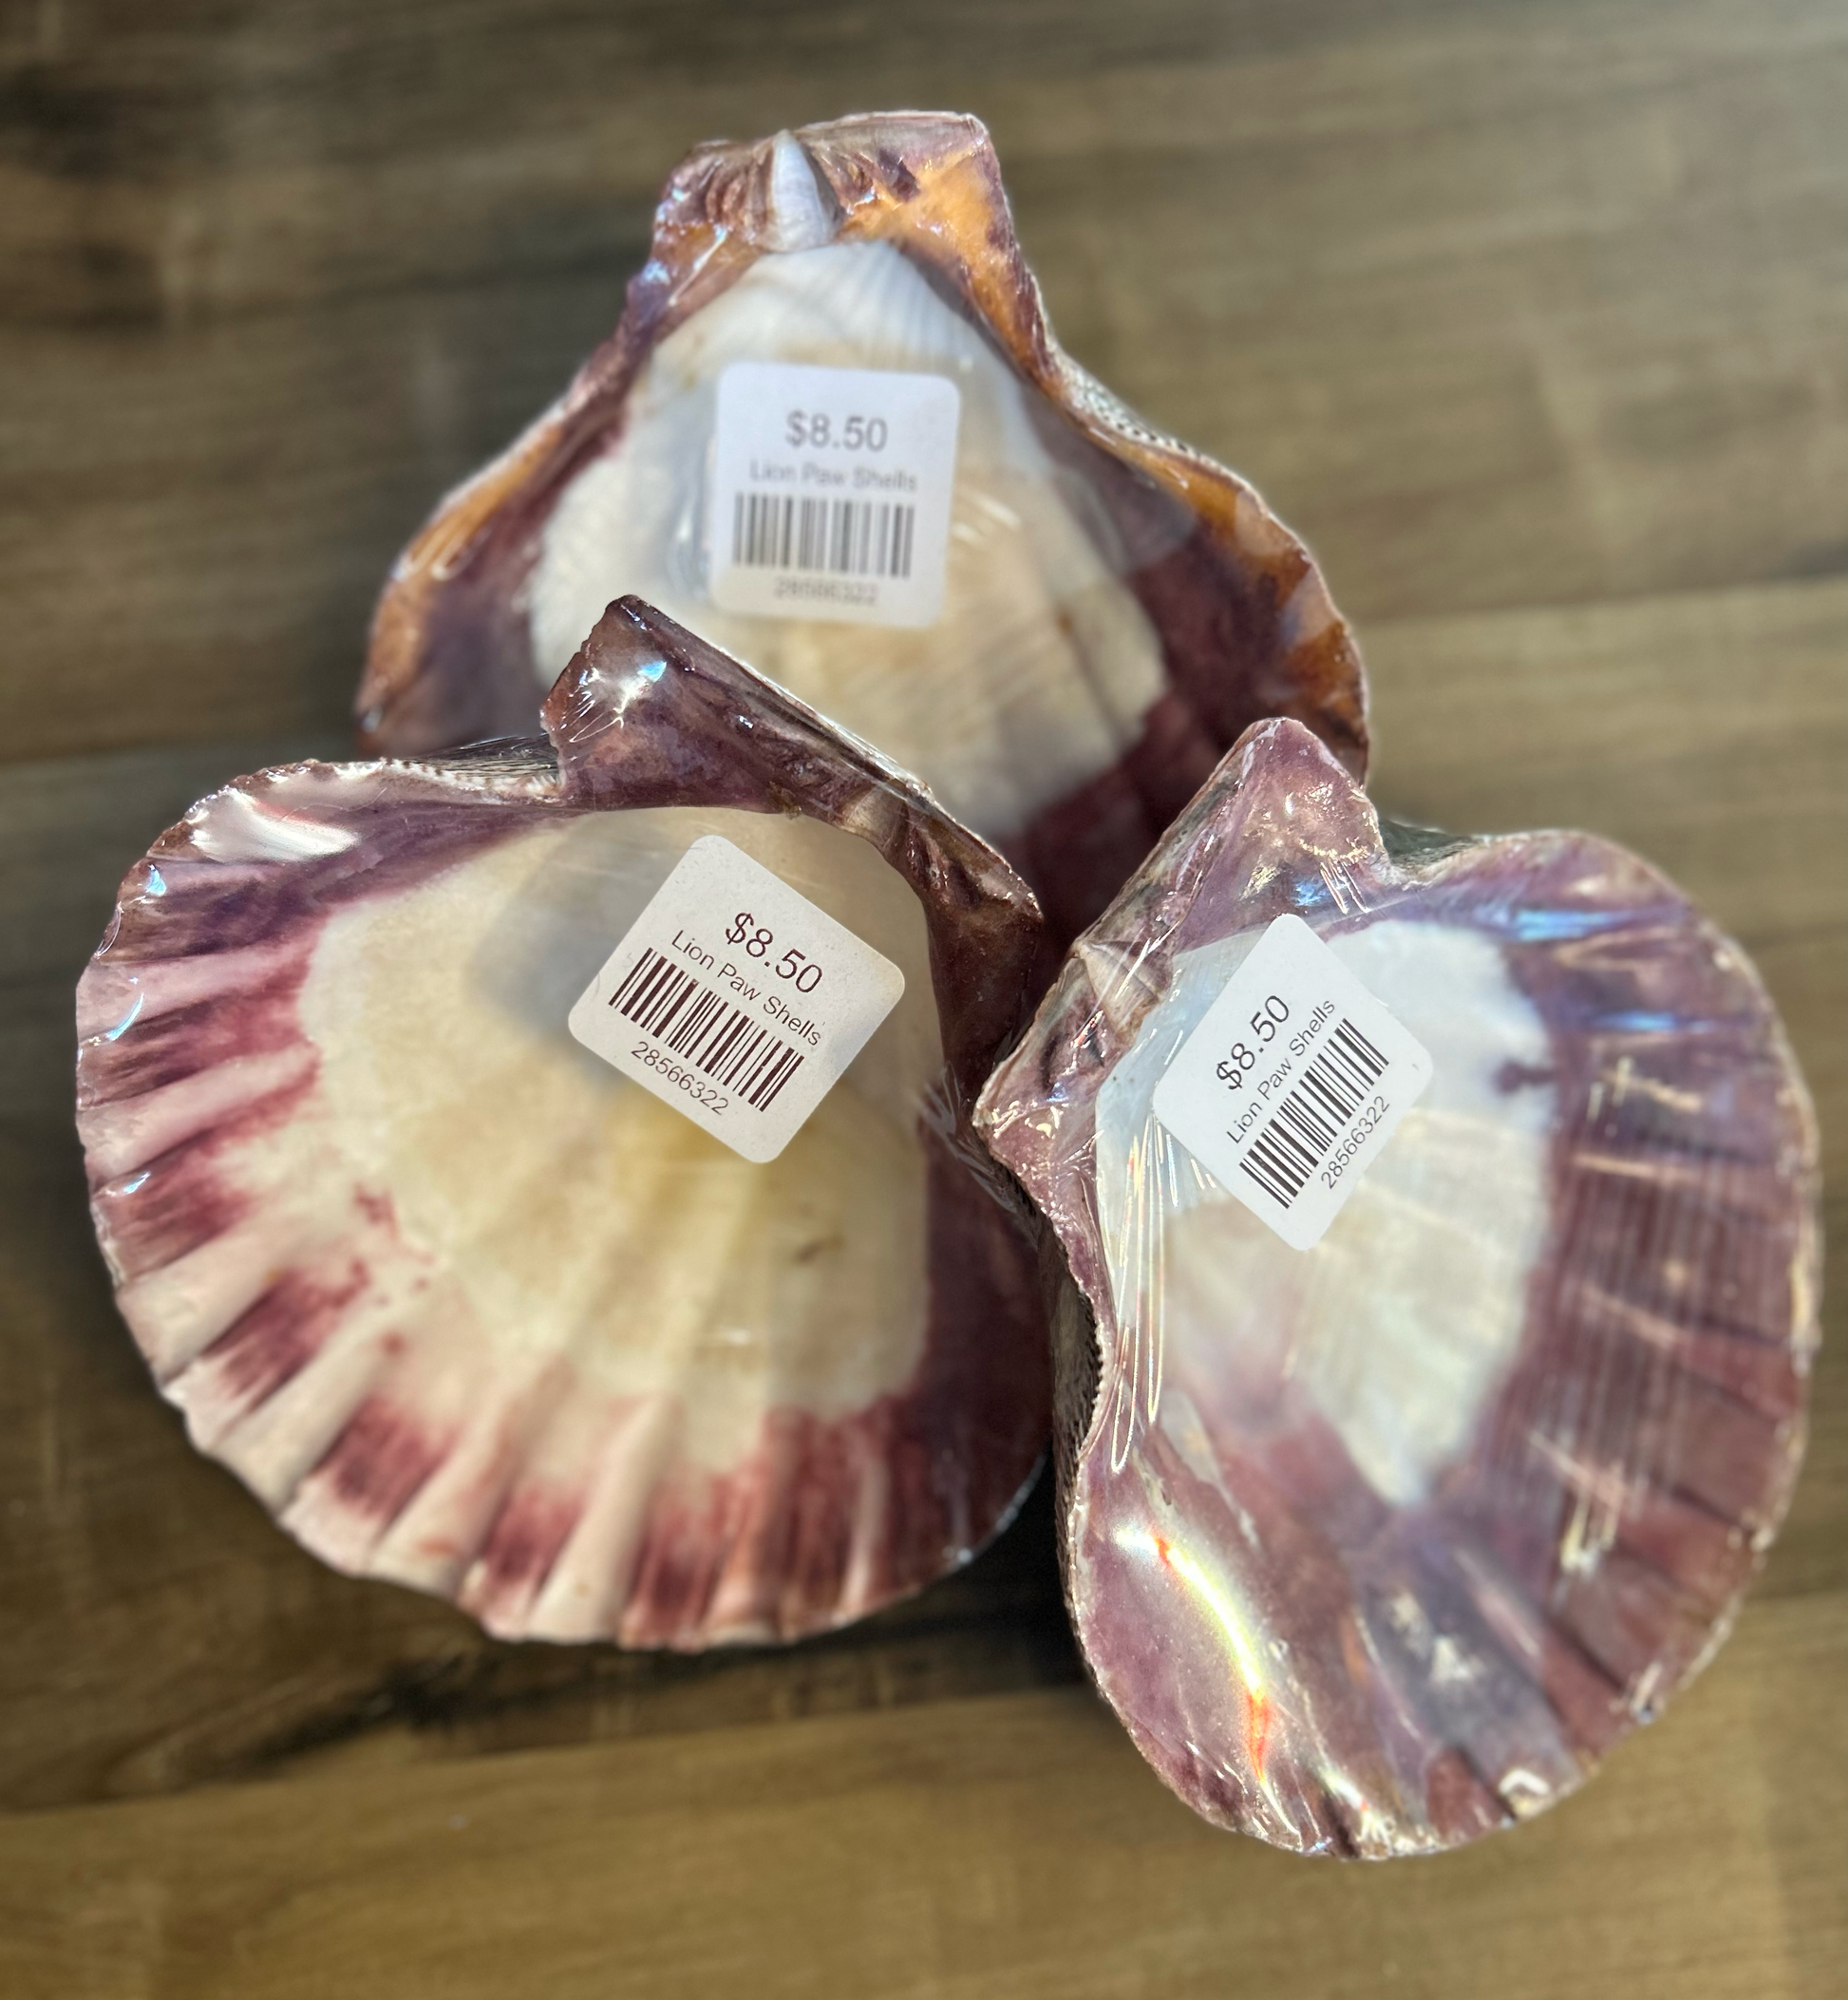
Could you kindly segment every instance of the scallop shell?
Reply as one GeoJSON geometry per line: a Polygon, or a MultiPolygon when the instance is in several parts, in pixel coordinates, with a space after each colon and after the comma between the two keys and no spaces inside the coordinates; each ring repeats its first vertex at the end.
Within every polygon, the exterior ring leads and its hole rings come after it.
{"type": "Polygon", "coordinates": [[[1747,960],[1650,866],[1600,840],[1560,831],[1459,841],[1386,827],[1344,770],[1306,730],[1283,721],[1251,730],[1122,896],[1077,945],[1025,1041],[985,1089],[976,1124],[1050,1219],[1077,1281],[1058,1315],[1055,1394],[1062,1557],[1076,1630],[1096,1680],[1160,1776],[1203,1817],[1297,1851],[1382,1857],[1452,1846],[1556,1801],[1711,1655],[1784,1511],[1800,1462],[1818,1307],[1817,1142],[1809,1101],[1771,1004],[1747,960]],[[1433,1055],[1437,1073],[1315,1249],[1292,1251],[1227,1194],[1152,1118],[1154,1084],[1258,934],[1283,912],[1299,914],[1433,1055]]]}
{"type": "Polygon", "coordinates": [[[556,404],[495,462],[447,498],[400,558],[379,605],[357,711],[369,743],[403,754],[531,726],[536,704],[611,598],[632,590],[658,603],[915,771],[964,822],[1005,851],[1038,890],[1053,927],[1066,936],[1098,913],[1244,726],[1264,716],[1292,715],[1317,731],[1357,777],[1366,756],[1365,689],[1357,651],[1307,551],[1235,475],[1144,425],[1060,350],[1016,238],[990,138],[971,118],[905,112],[815,125],[754,144],[702,146],[669,179],[620,325],[556,404]],[[718,610],[707,594],[705,523],[716,381],[741,359],[947,375],[962,392],[958,460],[944,611],[925,632],[737,614],[718,610]]]}
{"type": "Polygon", "coordinates": [[[126,877],[113,925],[79,985],[79,1107],[98,1231],[134,1336],[198,1447],[232,1467],[303,1544],[337,1568],[451,1596],[498,1634],[683,1647],[797,1636],[857,1617],[962,1563],[1009,1515],[1043,1452],[1049,1416],[1046,1336],[1024,1208],[971,1134],[973,1093],[1043,980],[1044,935],[1030,892],[912,782],[646,605],[614,605],[546,702],[544,739],[444,761],[295,764],[237,781],[198,802],[126,877]],[[776,1162],[751,1165],[580,1047],[565,1031],[569,1007],[687,846],[714,831],[756,857],[907,972],[907,994],[776,1162]]]}

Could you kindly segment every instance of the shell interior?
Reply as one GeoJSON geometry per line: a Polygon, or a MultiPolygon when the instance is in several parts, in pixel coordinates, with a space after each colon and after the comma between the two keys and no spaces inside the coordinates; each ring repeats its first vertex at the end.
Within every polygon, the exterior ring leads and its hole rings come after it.
{"type": "Polygon", "coordinates": [[[1113,1292],[1128,1340],[1159,1343],[1160,1352],[1125,1371],[1159,1384],[1153,1420],[1179,1442],[1201,1431],[1261,1435],[1285,1398],[1299,1397],[1334,1434],[1382,1503],[1417,1506],[1465,1446],[1518,1352],[1524,1318],[1524,1283],[1548,1233],[1548,1149],[1557,1096],[1543,1022],[1515,987],[1493,939],[1462,927],[1387,919],[1329,940],[1336,956],[1424,1046],[1444,1051],[1430,1088],[1352,1195],[1324,1255],[1295,1253],[1208,1174],[1155,1122],[1148,1104],[1169,1058],[1235,973],[1256,938],[1250,933],[1181,955],[1164,1007],[1099,1094],[1099,1206],[1113,1292]],[[1137,1197],[1143,1177],[1163,1192],[1153,1209],[1137,1197]]]}
{"type": "MultiPolygon", "coordinates": [[[[481,834],[462,812],[451,858],[394,884],[341,897],[239,948],[118,963],[105,951],[85,982],[84,1131],[123,1312],[198,1444],[235,1468],[306,1544],[339,1566],[455,1595],[500,1633],[683,1645],[781,1636],[842,1621],[960,1561],[1006,1511],[1038,1447],[1002,1453],[1004,1494],[955,1494],[951,1439],[933,1454],[907,1436],[905,1412],[929,1344],[933,1181],[944,1057],[924,919],[911,887],[860,838],[810,819],[715,808],[667,808],[528,815],[481,834]],[[778,1160],[750,1165],[571,1040],[564,1014],[682,852],[706,832],[723,833],[904,970],[906,995],[778,1160]]],[[[194,812],[190,858],[147,869],[139,894],[148,907],[211,877],[234,899],[259,869],[336,852],[350,835],[332,819],[264,808],[235,787],[194,812]]],[[[362,765],[318,782],[369,783],[362,765]]]]}
{"type": "Polygon", "coordinates": [[[633,591],[734,652],[921,777],[959,820],[1003,846],[1048,806],[1119,761],[1141,737],[1146,714],[1165,688],[1160,640],[1122,574],[1180,545],[1193,524],[1178,504],[1143,507],[1145,545],[1129,551],[1085,472],[1098,460],[975,323],[892,244],[860,240],[765,255],[651,351],[627,397],[622,424],[561,491],[548,519],[526,590],[533,671],[541,690],[553,682],[613,596],[633,591]],[[961,407],[944,611],[924,632],[723,612],[709,599],[708,492],[717,385],[729,364],[750,360],[937,374],[957,385],[961,407]]]}

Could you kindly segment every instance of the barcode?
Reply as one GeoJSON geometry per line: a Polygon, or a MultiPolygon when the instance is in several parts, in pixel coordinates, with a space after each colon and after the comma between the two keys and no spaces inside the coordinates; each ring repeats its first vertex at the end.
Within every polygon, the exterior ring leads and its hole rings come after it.
{"type": "Polygon", "coordinates": [[[736,565],[908,579],[914,556],[915,507],[910,504],[880,501],[810,499],[741,492],[734,497],[733,561],[736,565]]]}
{"type": "Polygon", "coordinates": [[[759,1110],[766,1110],[801,1064],[803,1056],[769,1029],[656,952],[646,950],[613,991],[608,1005],[676,1054],[759,1110]]]}
{"type": "Polygon", "coordinates": [[[1282,1207],[1288,1209],[1309,1179],[1325,1159],[1386,1066],[1386,1058],[1345,1016],[1301,1079],[1284,1097],[1240,1161],[1241,1170],[1282,1207]]]}

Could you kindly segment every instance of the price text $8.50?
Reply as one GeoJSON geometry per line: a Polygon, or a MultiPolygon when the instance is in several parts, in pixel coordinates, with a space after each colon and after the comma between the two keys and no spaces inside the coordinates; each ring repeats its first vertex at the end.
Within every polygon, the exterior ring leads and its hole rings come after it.
{"type": "MultiPolygon", "coordinates": [[[[741,912],[736,914],[726,933],[726,942],[742,947],[747,955],[766,960],[774,948],[774,934],[768,926],[760,926],[750,913],[741,912]]],[[[802,953],[792,948],[785,950],[770,969],[780,977],[789,981],[798,991],[805,994],[814,991],[823,978],[821,966],[802,953]]]]}

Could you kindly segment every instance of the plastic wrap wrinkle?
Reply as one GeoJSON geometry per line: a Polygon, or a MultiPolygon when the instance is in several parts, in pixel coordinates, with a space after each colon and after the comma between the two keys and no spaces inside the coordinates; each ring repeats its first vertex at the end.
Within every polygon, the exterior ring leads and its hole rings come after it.
{"type": "Polygon", "coordinates": [[[1303,1852],[1386,1857],[1450,1846],[1554,1802],[1710,1656],[1785,1508],[1798,1466],[1818,1302],[1817,1149],[1810,1105],[1773,1009],[1745,958],[1645,863],[1586,835],[1547,833],[1472,840],[1390,833],[1326,747],[1292,722],[1252,728],[1097,925],[1078,940],[1028,1035],[984,1090],[977,1126],[1045,1214],[1070,1274],[1054,1320],[1062,1559],[1077,1633],[1097,1681],[1161,1777],[1206,1818],[1303,1852]],[[1155,1085],[1273,920],[1295,914],[1432,1054],[1435,1075],[1312,1251],[1292,1250],[1222,1187],[1152,1116],[1155,1085]]]}
{"type": "Polygon", "coordinates": [[[526,725],[538,697],[614,595],[639,591],[916,771],[967,824],[1007,851],[1040,892],[1055,930],[1068,935],[1102,907],[1241,727],[1266,714],[1292,714],[1319,731],[1357,773],[1366,760],[1365,693],[1358,653],[1307,553],[1236,477],[1143,425],[1060,351],[1020,252],[988,136],[973,120],[930,113],[848,119],[748,145],[700,148],[667,183],[651,255],[615,332],[565,393],[498,462],[447,500],[398,564],[380,604],[358,712],[371,742],[405,752],[526,725]],[[727,366],[746,362],[939,376],[956,385],[961,409],[943,610],[924,631],[722,610],[711,595],[714,538],[727,530],[712,496],[717,386],[727,366]]]}
{"type": "Polygon", "coordinates": [[[1046,1336],[1024,1209],[971,1132],[973,1094],[1045,980],[1043,927],[1026,885],[901,772],[646,605],[615,605],[546,702],[550,745],[500,745],[450,761],[293,766],[238,781],[198,804],[125,880],[115,922],[80,987],[79,1123],[91,1168],[95,1219],[126,1321],[198,1446],[232,1467],[296,1537],[328,1562],[452,1596],[500,1634],[684,1647],[795,1636],[861,1615],[965,1560],[1009,1516],[1043,1451],[1049,1413],[1046,1336]],[[906,972],[906,993],[773,1163],[753,1166],[570,1039],[565,1013],[692,840],[719,831],[906,972]]]}

